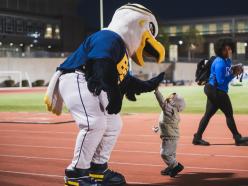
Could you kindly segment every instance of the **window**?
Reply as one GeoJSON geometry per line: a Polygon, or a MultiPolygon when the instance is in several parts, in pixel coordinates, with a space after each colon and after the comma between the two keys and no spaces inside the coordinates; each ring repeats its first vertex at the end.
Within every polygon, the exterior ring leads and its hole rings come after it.
{"type": "Polygon", "coordinates": [[[27,21],[26,26],[27,32],[29,33],[33,33],[34,29],[33,26],[32,21],[27,21]]]}
{"type": "Polygon", "coordinates": [[[245,54],[246,43],[242,42],[237,42],[237,54],[245,54]]]}
{"type": "Polygon", "coordinates": [[[217,33],[223,33],[223,24],[217,24],[217,33]]]}
{"type": "Polygon", "coordinates": [[[203,33],[203,25],[199,24],[198,23],[195,27],[195,29],[199,31],[200,35],[204,34],[203,33]]]}
{"type": "Polygon", "coordinates": [[[238,22],[237,25],[237,31],[238,33],[242,33],[245,32],[245,23],[243,22],[238,22]]]}
{"type": "Polygon", "coordinates": [[[23,33],[24,29],[22,28],[24,27],[23,20],[21,19],[16,19],[16,32],[19,33],[23,33]]]}
{"type": "Polygon", "coordinates": [[[170,36],[176,36],[176,32],[177,30],[176,26],[171,26],[170,29],[170,36]]]}
{"type": "Polygon", "coordinates": [[[52,26],[51,24],[47,24],[46,27],[45,33],[44,37],[48,39],[52,38],[52,29],[53,31],[52,26]]]}
{"type": "Polygon", "coordinates": [[[176,34],[177,33],[178,34],[182,34],[182,26],[177,26],[176,34]]]}
{"type": "Polygon", "coordinates": [[[55,40],[56,39],[60,39],[60,29],[58,25],[55,26],[54,35],[55,40]]]}
{"type": "Polygon", "coordinates": [[[183,26],[182,27],[182,32],[184,33],[188,31],[190,27],[189,25],[185,25],[183,26]]]}
{"type": "Polygon", "coordinates": [[[230,33],[230,23],[223,23],[223,30],[222,28],[223,32],[224,33],[230,33]]]}
{"type": "Polygon", "coordinates": [[[0,15],[0,32],[4,32],[4,17],[1,17],[0,15]]]}
{"type": "Polygon", "coordinates": [[[217,30],[217,25],[215,24],[209,24],[209,34],[216,34],[217,30]]]}
{"type": "Polygon", "coordinates": [[[5,17],[5,31],[6,33],[10,33],[14,32],[14,21],[12,17],[5,17]]]}
{"type": "Polygon", "coordinates": [[[164,32],[168,34],[170,33],[169,29],[170,28],[166,26],[164,29],[164,32]]]}

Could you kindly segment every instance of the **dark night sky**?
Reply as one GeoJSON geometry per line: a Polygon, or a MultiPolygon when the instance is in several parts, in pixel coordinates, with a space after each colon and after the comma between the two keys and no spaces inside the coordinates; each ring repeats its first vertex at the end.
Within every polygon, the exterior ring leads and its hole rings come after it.
{"type": "MultiPolygon", "coordinates": [[[[104,4],[104,25],[107,26],[110,21],[113,14],[116,9],[122,5],[128,3],[138,3],[142,4],[151,10],[155,14],[157,18],[165,21],[169,19],[181,19],[185,18],[206,17],[220,16],[243,15],[248,15],[248,0],[186,0],[103,0],[104,4]]],[[[95,28],[99,28],[99,0],[80,0],[79,12],[80,16],[84,18],[88,27],[95,28]]]]}

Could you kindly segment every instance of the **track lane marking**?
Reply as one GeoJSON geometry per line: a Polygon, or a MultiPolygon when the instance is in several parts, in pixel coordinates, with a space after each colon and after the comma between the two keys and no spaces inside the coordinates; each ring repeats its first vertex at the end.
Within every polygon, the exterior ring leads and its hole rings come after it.
{"type": "MultiPolygon", "coordinates": [[[[185,166],[186,169],[190,169],[207,170],[211,170],[226,171],[243,172],[248,172],[248,169],[233,169],[225,168],[207,167],[203,167],[189,166],[185,166]]],[[[118,165],[135,166],[139,166],[156,167],[164,167],[164,164],[148,164],[136,163],[124,162],[120,162],[110,161],[109,164],[118,165]]],[[[0,155],[1,156],[15,158],[33,159],[51,160],[67,161],[71,161],[71,159],[61,158],[49,158],[41,157],[25,156],[7,155],[0,155]]]]}
{"type": "MultiPolygon", "coordinates": [[[[18,130],[0,130],[0,132],[5,132],[20,133],[20,132],[23,133],[33,133],[37,134],[35,133],[46,134],[72,134],[76,135],[78,133],[76,132],[71,132],[55,131],[34,131],[18,130]]],[[[137,134],[139,135],[133,134],[121,134],[120,137],[125,136],[143,137],[157,137],[157,135],[155,134],[146,134],[148,135],[144,134],[145,135],[137,134]]],[[[227,140],[232,139],[234,138],[218,137],[204,137],[207,139],[223,139],[227,140]]],[[[186,138],[193,139],[193,135],[191,136],[180,136],[180,138],[186,138]]]]}
{"type": "MultiPolygon", "coordinates": [[[[248,156],[246,155],[235,155],[217,154],[211,154],[201,153],[197,153],[191,152],[193,153],[188,153],[178,152],[177,155],[184,156],[195,156],[212,157],[216,157],[233,158],[248,158],[248,156]]],[[[15,147],[36,148],[40,148],[57,149],[62,149],[69,150],[67,149],[73,150],[73,148],[71,147],[64,147],[46,146],[42,146],[24,145],[6,144],[0,144],[0,146],[11,146],[15,147]]],[[[133,153],[150,154],[154,154],[159,155],[159,150],[157,151],[148,151],[128,150],[114,149],[113,152],[129,153],[133,153]]],[[[1,153],[0,155],[1,157],[1,153]]]]}

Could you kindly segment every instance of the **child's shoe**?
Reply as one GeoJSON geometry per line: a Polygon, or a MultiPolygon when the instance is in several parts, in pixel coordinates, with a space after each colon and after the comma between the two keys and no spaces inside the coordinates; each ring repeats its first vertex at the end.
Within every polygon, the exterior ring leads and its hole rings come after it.
{"type": "Polygon", "coordinates": [[[178,163],[178,165],[172,169],[171,168],[168,172],[168,174],[170,177],[174,177],[185,168],[184,167],[182,164],[178,163]]]}
{"type": "Polygon", "coordinates": [[[161,172],[161,175],[169,175],[169,171],[172,170],[168,167],[166,168],[162,170],[161,170],[160,174],[161,172]]]}

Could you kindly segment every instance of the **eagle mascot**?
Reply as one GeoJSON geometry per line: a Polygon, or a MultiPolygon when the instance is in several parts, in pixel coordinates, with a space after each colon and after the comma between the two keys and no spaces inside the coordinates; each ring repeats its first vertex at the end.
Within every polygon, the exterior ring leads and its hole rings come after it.
{"type": "Polygon", "coordinates": [[[48,110],[58,115],[61,113],[63,102],[72,115],[79,129],[76,141],[73,158],[70,164],[65,170],[65,185],[70,186],[105,185],[124,185],[126,182],[123,175],[108,168],[108,163],[110,156],[122,127],[120,112],[124,95],[129,100],[136,101],[135,95],[154,90],[164,78],[164,72],[152,79],[145,81],[140,80],[131,75],[130,70],[130,59],[140,66],[144,66],[144,61],[143,56],[154,57],[159,64],[164,61],[165,52],[164,48],[155,38],[158,33],[158,25],[154,16],[150,10],[139,4],[126,4],[115,11],[111,22],[108,27],[91,35],[58,67],[49,84],[44,100],[48,110]]]}

